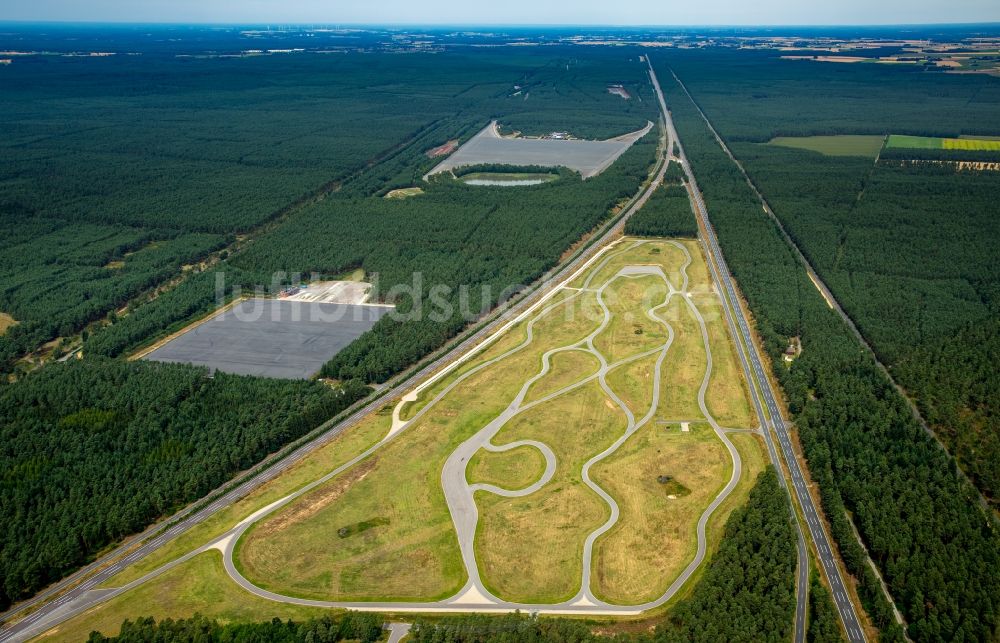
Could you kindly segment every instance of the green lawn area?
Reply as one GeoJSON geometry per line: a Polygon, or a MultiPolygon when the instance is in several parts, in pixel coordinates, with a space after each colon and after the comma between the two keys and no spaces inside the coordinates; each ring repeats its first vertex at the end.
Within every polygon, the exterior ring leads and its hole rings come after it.
{"type": "Polygon", "coordinates": [[[471,181],[489,181],[499,183],[529,181],[550,182],[556,180],[559,175],[551,173],[518,173],[496,172],[472,172],[474,173],[465,174],[460,177],[461,181],[467,183],[471,181]]]}
{"type": "Polygon", "coordinates": [[[301,620],[330,613],[328,609],[307,607],[269,601],[246,592],[230,580],[224,570],[220,551],[212,550],[198,555],[149,582],[110,600],[72,619],[43,635],[39,640],[57,642],[77,642],[85,640],[90,632],[98,631],[106,635],[116,635],[123,621],[149,615],[159,620],[167,618],[189,618],[196,613],[225,622],[253,622],[276,618],[301,620]]]}
{"type": "Polygon", "coordinates": [[[833,136],[777,137],[769,141],[769,145],[794,148],[817,152],[829,156],[861,156],[874,158],[882,148],[884,137],[877,135],[837,135],[833,136]]]}
{"type": "Polygon", "coordinates": [[[888,148],[925,149],[943,149],[942,139],[938,138],[902,135],[896,135],[894,134],[889,136],[886,146],[888,148]]]}

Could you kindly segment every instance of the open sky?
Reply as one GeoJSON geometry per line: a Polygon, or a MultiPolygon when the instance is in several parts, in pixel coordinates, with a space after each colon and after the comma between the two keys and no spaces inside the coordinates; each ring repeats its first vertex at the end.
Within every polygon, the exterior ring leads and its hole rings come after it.
{"type": "Polygon", "coordinates": [[[742,25],[914,24],[919,23],[1000,22],[1000,0],[791,0],[537,0],[317,0],[1,0],[0,20],[134,22],[297,23],[434,24],[487,24],[742,25]]]}

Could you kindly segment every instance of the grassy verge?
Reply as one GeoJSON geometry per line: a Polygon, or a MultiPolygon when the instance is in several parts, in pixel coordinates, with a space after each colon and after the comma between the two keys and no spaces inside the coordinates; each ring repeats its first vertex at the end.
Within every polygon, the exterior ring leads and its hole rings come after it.
{"type": "Polygon", "coordinates": [[[316,479],[353,458],[381,439],[388,432],[390,419],[386,413],[370,416],[299,462],[284,473],[205,521],[193,527],[105,582],[101,587],[120,587],[201,546],[223,534],[249,515],[316,479]]]}
{"type": "Polygon", "coordinates": [[[157,619],[191,617],[196,613],[225,622],[243,622],[260,621],[263,615],[285,619],[302,619],[328,614],[330,610],[272,602],[247,593],[229,579],[223,568],[220,551],[211,550],[197,556],[143,585],[110,600],[64,623],[43,635],[39,640],[55,643],[83,641],[91,631],[98,631],[106,635],[113,635],[118,632],[123,620],[140,616],[152,616],[157,619]]]}

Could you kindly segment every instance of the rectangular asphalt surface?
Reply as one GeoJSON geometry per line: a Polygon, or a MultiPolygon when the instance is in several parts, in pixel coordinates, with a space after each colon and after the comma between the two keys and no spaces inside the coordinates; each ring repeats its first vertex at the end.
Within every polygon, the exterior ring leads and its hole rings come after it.
{"type": "Polygon", "coordinates": [[[374,325],[380,318],[394,309],[386,306],[342,304],[260,299],[249,299],[221,312],[148,354],[145,359],[162,362],[194,364],[229,373],[291,379],[303,379],[315,375],[325,362],[374,325]]]}

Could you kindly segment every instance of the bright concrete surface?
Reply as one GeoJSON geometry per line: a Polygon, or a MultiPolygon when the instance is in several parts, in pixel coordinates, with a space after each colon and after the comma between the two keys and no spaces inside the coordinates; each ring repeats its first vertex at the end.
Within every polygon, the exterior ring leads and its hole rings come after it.
{"type": "Polygon", "coordinates": [[[281,297],[282,300],[324,303],[353,304],[363,304],[367,302],[371,294],[372,284],[360,281],[325,281],[310,284],[292,295],[281,297]]]}
{"type": "Polygon", "coordinates": [[[261,299],[249,299],[219,313],[149,353],[144,359],[162,362],[194,364],[229,373],[292,379],[304,379],[312,376],[338,352],[371,328],[383,316],[394,309],[386,306],[358,305],[261,299]]]}
{"type": "Polygon", "coordinates": [[[431,171],[427,176],[450,171],[456,168],[486,164],[502,164],[518,166],[566,167],[580,173],[584,179],[592,177],[604,171],[633,144],[652,129],[651,121],[641,130],[603,141],[512,138],[502,137],[499,133],[496,120],[492,122],[431,171]]]}

